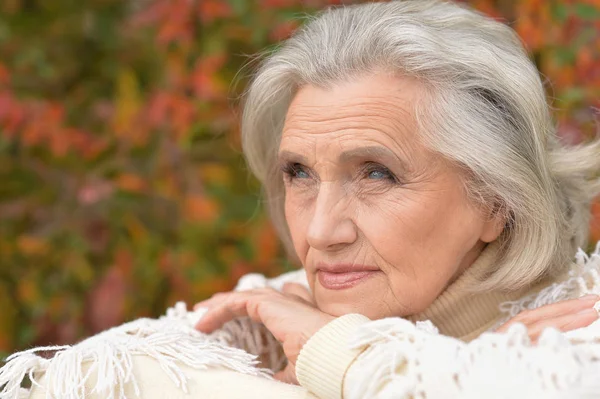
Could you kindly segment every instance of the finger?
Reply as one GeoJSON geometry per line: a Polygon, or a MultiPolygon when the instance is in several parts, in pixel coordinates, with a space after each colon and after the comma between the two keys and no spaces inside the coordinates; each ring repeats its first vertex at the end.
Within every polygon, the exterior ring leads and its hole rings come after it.
{"type": "Polygon", "coordinates": [[[285,297],[279,292],[270,288],[260,288],[256,289],[237,292],[229,292],[210,299],[208,304],[209,308],[202,318],[196,323],[195,328],[203,332],[211,332],[220,327],[227,322],[236,318],[243,317],[248,317],[257,322],[262,323],[261,317],[259,313],[259,306],[277,297],[285,297]]]}
{"type": "Polygon", "coordinates": [[[211,307],[205,315],[196,323],[195,328],[196,329],[202,332],[209,333],[220,327],[227,322],[234,319],[234,318],[247,316],[246,304],[247,298],[241,298],[232,298],[224,302],[211,307]]]}
{"type": "Polygon", "coordinates": [[[299,383],[297,379],[295,374],[295,370],[294,366],[290,363],[288,363],[288,365],[281,371],[274,374],[274,378],[285,383],[299,385],[299,383]]]}
{"type": "Polygon", "coordinates": [[[257,311],[261,298],[266,299],[275,296],[284,296],[278,291],[269,287],[264,287],[250,290],[237,291],[222,293],[218,293],[209,299],[198,303],[194,308],[203,307],[208,307],[208,312],[196,323],[195,328],[203,332],[211,332],[220,327],[225,323],[235,318],[249,316],[255,321],[262,322],[257,311]]]}
{"type": "Polygon", "coordinates": [[[580,298],[562,301],[552,304],[543,306],[533,310],[530,312],[525,312],[525,319],[530,319],[530,321],[539,320],[570,314],[576,313],[587,308],[593,307],[591,306],[600,299],[599,295],[587,295],[580,298]]]}
{"type": "Polygon", "coordinates": [[[553,319],[546,319],[538,322],[528,328],[528,332],[530,337],[533,341],[537,341],[543,330],[549,327],[553,327],[562,332],[565,332],[588,326],[599,318],[598,312],[593,308],[589,308],[583,310],[576,314],[563,315],[553,319]]]}
{"type": "Polygon", "coordinates": [[[198,308],[205,307],[209,307],[219,302],[224,300],[230,296],[231,295],[236,293],[232,292],[218,292],[211,296],[211,297],[197,303],[193,306],[193,310],[197,310],[198,308]]]}
{"type": "Polygon", "coordinates": [[[555,318],[565,315],[574,314],[586,309],[591,308],[600,298],[598,295],[587,295],[583,297],[575,299],[563,301],[553,304],[543,306],[535,309],[523,311],[498,328],[495,332],[506,332],[511,325],[519,322],[529,326],[534,324],[542,320],[555,318]]]}
{"type": "Polygon", "coordinates": [[[308,289],[301,284],[288,282],[283,285],[282,290],[283,293],[295,295],[304,300],[314,305],[314,299],[312,295],[308,289]]]}
{"type": "Polygon", "coordinates": [[[198,310],[198,309],[203,307],[207,307],[206,304],[208,301],[208,299],[203,301],[198,302],[192,306],[194,311],[198,310]]]}

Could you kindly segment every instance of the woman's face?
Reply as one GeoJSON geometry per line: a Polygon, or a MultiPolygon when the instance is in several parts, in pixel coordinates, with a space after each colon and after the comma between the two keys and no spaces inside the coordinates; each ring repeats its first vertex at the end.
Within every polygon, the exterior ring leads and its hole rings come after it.
{"type": "Polygon", "coordinates": [[[285,190],[285,214],[295,249],[304,267],[317,304],[322,311],[337,316],[349,313],[361,313],[373,319],[391,316],[407,316],[425,310],[453,279],[474,261],[487,241],[493,241],[501,231],[501,223],[468,201],[458,170],[424,147],[417,136],[413,106],[422,91],[418,81],[381,74],[373,74],[325,89],[307,86],[299,90],[287,113],[279,153],[279,161],[284,172],[285,190]]]}

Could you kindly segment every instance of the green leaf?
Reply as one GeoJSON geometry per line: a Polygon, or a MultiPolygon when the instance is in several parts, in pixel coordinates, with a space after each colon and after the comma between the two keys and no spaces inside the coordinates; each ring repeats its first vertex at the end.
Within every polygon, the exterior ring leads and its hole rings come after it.
{"type": "Polygon", "coordinates": [[[560,66],[566,66],[573,65],[576,59],[576,49],[570,48],[561,47],[556,49],[555,57],[557,61],[560,66]]]}
{"type": "Polygon", "coordinates": [[[229,0],[227,1],[237,15],[241,15],[246,14],[246,13],[248,9],[248,5],[250,2],[246,0],[229,0]]]}
{"type": "Polygon", "coordinates": [[[600,18],[600,8],[590,4],[575,4],[575,14],[579,17],[585,20],[596,20],[600,18]]]}
{"type": "Polygon", "coordinates": [[[577,103],[581,101],[585,98],[585,90],[581,88],[577,87],[573,87],[566,90],[559,95],[560,100],[564,101],[565,103],[570,104],[577,103]]]}
{"type": "Polygon", "coordinates": [[[8,25],[9,24],[3,23],[5,22],[0,21],[0,43],[1,43],[8,40],[10,36],[10,29],[8,25]]]}
{"type": "Polygon", "coordinates": [[[551,8],[551,12],[554,19],[560,22],[562,22],[566,21],[567,17],[568,17],[569,11],[566,5],[567,4],[559,3],[554,3],[551,8]]]}

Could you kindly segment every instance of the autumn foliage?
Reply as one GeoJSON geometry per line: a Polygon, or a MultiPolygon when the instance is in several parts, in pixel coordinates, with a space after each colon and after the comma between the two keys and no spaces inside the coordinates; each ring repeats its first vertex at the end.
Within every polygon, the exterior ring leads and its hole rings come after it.
{"type": "MultiPolygon", "coordinates": [[[[192,303],[216,292],[231,289],[239,276],[252,271],[274,275],[291,268],[262,209],[257,182],[250,177],[241,157],[238,122],[238,101],[252,69],[252,56],[287,36],[299,25],[302,15],[341,1],[323,0],[97,0],[81,1],[1,0],[0,13],[0,351],[5,353],[35,345],[70,343],[95,332],[136,317],[158,315],[179,299],[192,303]]],[[[597,0],[577,1],[528,0],[519,1],[475,0],[467,2],[487,14],[508,21],[523,38],[545,78],[562,136],[570,143],[578,143],[595,134],[594,107],[600,107],[600,5],[597,0]]],[[[593,240],[600,240],[600,202],[594,205],[593,240]]]]}

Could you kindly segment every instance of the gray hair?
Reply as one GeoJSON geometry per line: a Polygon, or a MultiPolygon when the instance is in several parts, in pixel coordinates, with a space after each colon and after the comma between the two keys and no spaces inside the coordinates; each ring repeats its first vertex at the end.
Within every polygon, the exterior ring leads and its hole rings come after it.
{"type": "Polygon", "coordinates": [[[561,145],[549,110],[540,76],[515,32],[507,26],[462,5],[439,0],[401,0],[385,3],[371,3],[327,9],[312,19],[263,61],[246,93],[242,121],[242,144],[249,167],[263,185],[272,219],[290,256],[295,256],[284,214],[284,190],[282,176],[276,160],[283,125],[287,110],[296,92],[304,85],[328,87],[337,82],[382,69],[419,79],[426,93],[415,109],[419,135],[427,146],[463,170],[465,186],[472,200],[505,216],[506,225],[499,239],[502,244],[495,268],[475,290],[499,289],[513,290],[535,282],[544,276],[563,272],[572,259],[577,248],[587,245],[591,201],[600,191],[600,140],[568,148],[561,145]]]}

